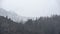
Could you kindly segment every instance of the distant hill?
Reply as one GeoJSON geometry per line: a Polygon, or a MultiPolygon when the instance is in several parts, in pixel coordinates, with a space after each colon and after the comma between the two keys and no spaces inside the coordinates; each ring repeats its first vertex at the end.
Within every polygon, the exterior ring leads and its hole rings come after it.
{"type": "Polygon", "coordinates": [[[12,19],[12,20],[16,22],[25,21],[30,18],[19,16],[15,13],[11,11],[6,11],[5,9],[1,8],[0,9],[0,16],[2,16],[6,17],[7,15],[7,17],[12,19]]]}

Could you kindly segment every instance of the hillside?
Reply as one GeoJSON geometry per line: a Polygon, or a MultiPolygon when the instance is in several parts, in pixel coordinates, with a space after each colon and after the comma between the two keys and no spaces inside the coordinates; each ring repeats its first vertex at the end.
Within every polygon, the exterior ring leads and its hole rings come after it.
{"type": "Polygon", "coordinates": [[[25,21],[29,18],[21,16],[18,16],[16,13],[9,11],[4,10],[6,9],[0,8],[0,16],[4,16],[4,17],[8,16],[8,18],[10,18],[14,21],[16,22],[25,21]]]}
{"type": "Polygon", "coordinates": [[[29,20],[24,23],[26,24],[22,24],[22,22],[20,23],[15,22],[10,19],[7,18],[9,17],[6,17],[0,16],[0,34],[60,34],[60,16],[59,16],[55,15],[57,16],[47,17],[40,17],[39,19],[35,20],[29,19],[29,20]]]}

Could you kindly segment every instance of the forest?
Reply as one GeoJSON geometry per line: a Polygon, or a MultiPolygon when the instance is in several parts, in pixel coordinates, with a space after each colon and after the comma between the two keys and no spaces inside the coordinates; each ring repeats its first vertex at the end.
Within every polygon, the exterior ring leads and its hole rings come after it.
{"type": "Polygon", "coordinates": [[[21,22],[19,23],[15,22],[6,16],[7,17],[1,16],[0,17],[0,34],[60,34],[60,15],[54,15],[50,17],[40,17],[38,20],[36,17],[36,20],[28,19],[28,22],[27,20],[24,24],[21,22]]]}

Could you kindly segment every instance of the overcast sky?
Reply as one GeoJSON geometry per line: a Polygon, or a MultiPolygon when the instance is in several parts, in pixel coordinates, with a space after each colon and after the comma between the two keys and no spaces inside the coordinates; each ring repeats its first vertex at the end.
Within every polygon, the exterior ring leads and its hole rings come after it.
{"type": "Polygon", "coordinates": [[[3,8],[9,11],[13,11],[17,13],[19,15],[29,17],[34,17],[47,16],[54,14],[59,14],[60,12],[60,0],[2,0],[1,3],[2,8],[3,8]]]}

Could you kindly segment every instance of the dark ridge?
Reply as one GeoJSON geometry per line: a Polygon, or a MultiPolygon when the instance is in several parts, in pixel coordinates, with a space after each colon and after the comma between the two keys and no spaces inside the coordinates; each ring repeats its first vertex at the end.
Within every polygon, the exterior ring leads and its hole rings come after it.
{"type": "Polygon", "coordinates": [[[29,20],[24,23],[26,24],[22,24],[22,22],[18,23],[15,22],[6,16],[7,17],[0,16],[0,34],[60,34],[60,14],[59,16],[57,15],[50,17],[40,17],[40,18],[35,20],[29,19],[27,19],[29,20]]]}

